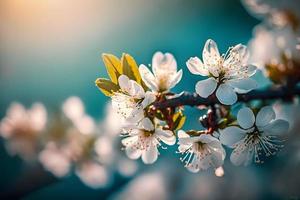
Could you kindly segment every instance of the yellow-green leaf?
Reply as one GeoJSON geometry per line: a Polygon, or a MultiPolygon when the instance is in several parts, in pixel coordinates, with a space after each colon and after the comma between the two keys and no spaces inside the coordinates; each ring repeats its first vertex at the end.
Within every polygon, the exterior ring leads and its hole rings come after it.
{"type": "Polygon", "coordinates": [[[107,96],[112,96],[114,92],[116,92],[120,89],[118,85],[107,79],[102,78],[98,78],[95,82],[96,86],[100,89],[103,94],[107,96]]]}
{"type": "Polygon", "coordinates": [[[182,128],[183,124],[184,125],[186,118],[182,113],[183,112],[178,112],[173,115],[174,128],[173,126],[174,130],[178,130],[178,129],[182,128]]]}
{"type": "Polygon", "coordinates": [[[123,54],[121,59],[122,65],[123,74],[127,76],[131,79],[136,81],[137,83],[141,84],[141,77],[138,68],[137,64],[133,57],[128,54],[123,54]]]}
{"type": "Polygon", "coordinates": [[[108,74],[110,78],[113,83],[118,84],[118,78],[122,73],[122,68],[121,61],[115,56],[111,54],[102,54],[102,58],[106,68],[108,74]]]}

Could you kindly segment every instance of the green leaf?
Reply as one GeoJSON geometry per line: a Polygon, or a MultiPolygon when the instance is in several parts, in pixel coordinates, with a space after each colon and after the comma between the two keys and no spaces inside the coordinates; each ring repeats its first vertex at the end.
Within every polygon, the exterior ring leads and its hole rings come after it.
{"type": "Polygon", "coordinates": [[[129,79],[134,80],[138,83],[141,84],[142,79],[141,78],[138,68],[137,64],[134,59],[133,57],[128,54],[123,54],[121,59],[122,65],[123,74],[129,77],[129,79]]]}
{"type": "Polygon", "coordinates": [[[159,119],[160,120],[165,120],[164,117],[163,113],[159,110],[158,109],[156,113],[155,111],[155,117],[159,119]]]}
{"type": "Polygon", "coordinates": [[[182,128],[185,122],[186,118],[183,114],[182,112],[178,112],[174,114],[172,120],[173,118],[174,125],[173,129],[176,130],[178,130],[182,128]]]}
{"type": "Polygon", "coordinates": [[[102,58],[106,68],[108,74],[110,78],[113,83],[118,84],[118,77],[122,74],[122,70],[121,61],[115,56],[111,54],[102,54],[102,58]]]}
{"type": "Polygon", "coordinates": [[[95,82],[96,86],[100,89],[103,94],[107,96],[112,96],[114,92],[116,92],[120,89],[118,85],[107,79],[102,78],[98,78],[95,82]]]}

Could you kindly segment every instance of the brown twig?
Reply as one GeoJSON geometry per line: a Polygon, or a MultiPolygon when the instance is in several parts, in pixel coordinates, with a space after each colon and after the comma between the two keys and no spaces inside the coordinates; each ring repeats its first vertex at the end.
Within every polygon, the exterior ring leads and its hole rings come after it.
{"type": "MultiPolygon", "coordinates": [[[[290,88],[281,87],[278,87],[274,88],[270,88],[263,90],[255,90],[250,92],[246,94],[239,94],[238,97],[238,102],[248,102],[254,100],[273,100],[277,99],[288,100],[292,99],[292,97],[300,95],[300,87],[290,88]]],[[[198,95],[195,93],[184,92],[181,96],[163,101],[154,103],[154,106],[159,109],[170,107],[189,106],[206,106],[213,105],[219,103],[217,99],[213,96],[211,96],[207,98],[203,98],[198,95]]]]}

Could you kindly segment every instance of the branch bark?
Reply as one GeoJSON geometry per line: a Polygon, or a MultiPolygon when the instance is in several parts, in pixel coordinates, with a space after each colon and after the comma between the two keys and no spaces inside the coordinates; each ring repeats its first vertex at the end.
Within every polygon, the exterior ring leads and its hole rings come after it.
{"type": "MultiPolygon", "coordinates": [[[[254,100],[274,100],[279,99],[286,100],[290,100],[295,96],[299,96],[300,94],[300,87],[291,88],[281,87],[277,87],[275,88],[269,88],[262,90],[255,90],[250,92],[246,94],[239,94],[238,97],[238,102],[248,102],[254,100]]],[[[157,102],[153,105],[159,109],[170,107],[189,106],[206,106],[213,105],[219,103],[219,102],[215,96],[211,96],[207,98],[203,98],[198,95],[195,93],[184,92],[183,94],[178,97],[171,99],[166,100],[162,102],[157,102]]]]}

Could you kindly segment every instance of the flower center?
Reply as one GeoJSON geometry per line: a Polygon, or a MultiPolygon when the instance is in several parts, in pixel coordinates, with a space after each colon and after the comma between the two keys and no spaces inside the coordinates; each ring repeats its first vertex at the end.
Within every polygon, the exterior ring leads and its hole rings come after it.
{"type": "Polygon", "coordinates": [[[144,137],[148,137],[152,136],[154,132],[152,131],[150,131],[144,130],[143,135],[144,137]]]}
{"type": "Polygon", "coordinates": [[[194,144],[194,147],[197,152],[203,152],[206,148],[206,143],[198,142],[194,144]]]}

